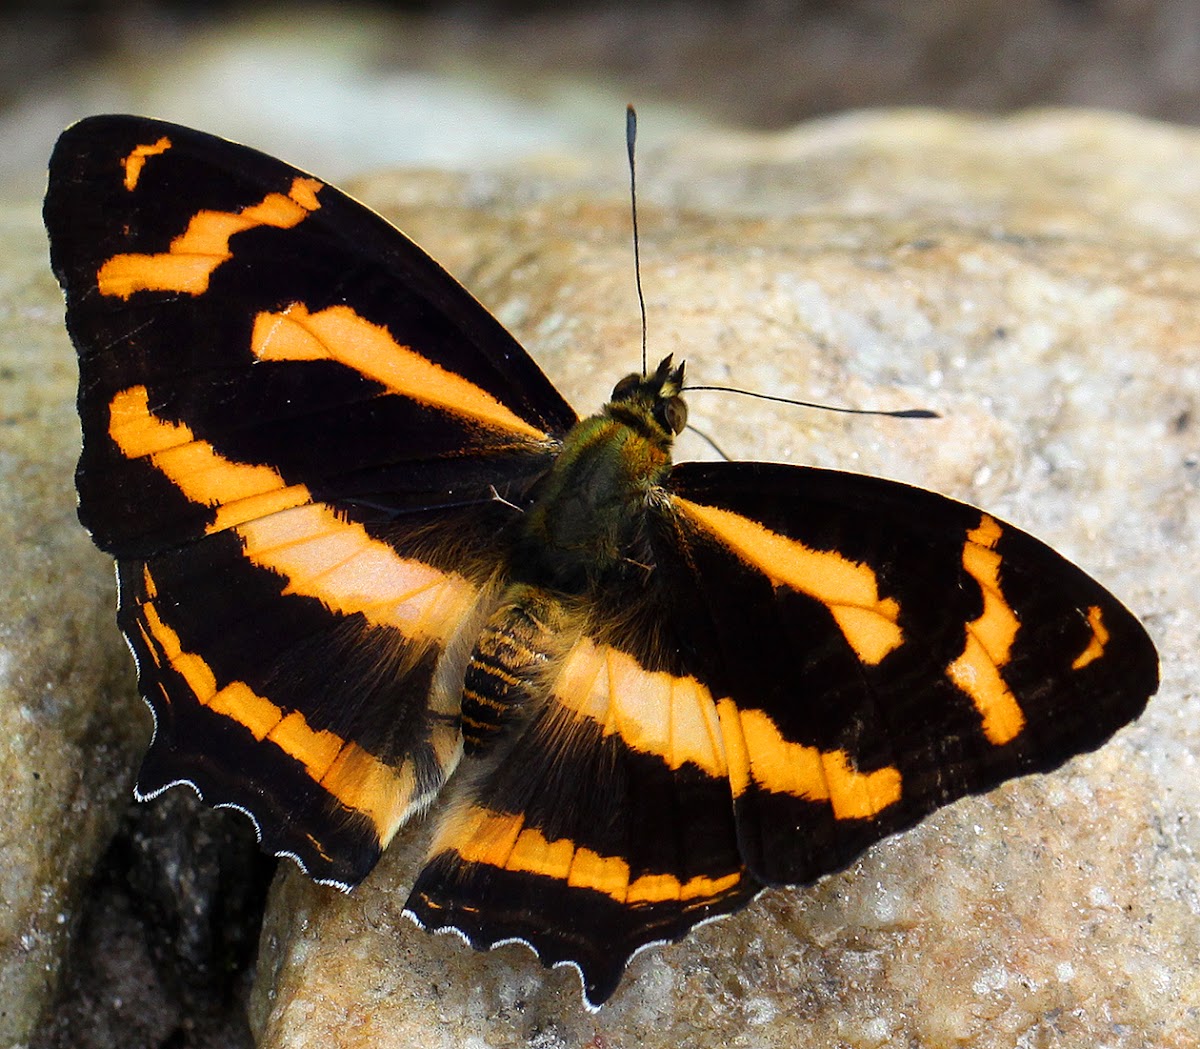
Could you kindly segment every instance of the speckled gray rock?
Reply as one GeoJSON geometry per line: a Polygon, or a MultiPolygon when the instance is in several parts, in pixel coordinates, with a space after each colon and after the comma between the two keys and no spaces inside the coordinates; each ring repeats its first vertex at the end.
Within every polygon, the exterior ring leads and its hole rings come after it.
{"type": "Polygon", "coordinates": [[[135,692],[129,656],[113,626],[114,601],[111,562],[93,548],[77,521],[72,476],[80,438],[74,410],[75,363],[62,323],[62,299],[46,262],[45,237],[37,207],[0,209],[0,484],[0,775],[0,1046],[23,1045],[50,999],[86,880],[128,800],[136,752],[147,737],[150,720],[135,692]]]}
{"type": "MultiPolygon", "coordinates": [[[[987,122],[904,111],[831,120],[772,137],[712,136],[642,153],[643,253],[652,356],[685,355],[691,378],[865,407],[932,406],[944,418],[921,423],[839,417],[701,393],[691,397],[692,420],[734,456],[814,463],[897,477],[981,504],[1049,541],[1104,581],[1143,617],[1163,653],[1164,686],[1144,717],[1095,754],[946,809],[914,831],[880,844],[849,870],[806,889],[770,891],[739,915],[696,931],[681,944],[640,954],[612,1002],[595,1015],[584,1012],[573,973],[548,973],[519,945],[479,955],[451,937],[431,937],[399,917],[421,856],[424,827],[406,834],[352,898],[313,886],[291,869],[277,882],[263,937],[252,1019],[262,1047],[373,1046],[910,1046],[1194,1047],[1200,1026],[1200,808],[1196,800],[1200,707],[1196,694],[1197,495],[1200,302],[1200,138],[1194,133],[1106,115],[1058,112],[987,122]]],[[[483,179],[376,178],[355,188],[448,265],[507,323],[581,411],[599,406],[616,378],[637,364],[638,321],[619,179],[530,169],[483,179]]],[[[701,440],[685,434],[679,458],[712,456],[701,440]]]]}

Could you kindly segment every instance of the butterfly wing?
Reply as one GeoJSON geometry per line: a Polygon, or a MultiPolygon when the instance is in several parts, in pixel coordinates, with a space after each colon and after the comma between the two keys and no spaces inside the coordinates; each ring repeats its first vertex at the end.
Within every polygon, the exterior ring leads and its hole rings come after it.
{"type": "Polygon", "coordinates": [[[510,335],[454,280],[387,222],[335,189],[262,153],[192,130],[134,116],[90,117],[63,133],[52,157],[45,209],[53,269],[66,293],[68,327],[79,353],[83,448],[77,472],[81,519],[100,547],[118,558],[121,626],[138,661],[140,687],[156,718],[156,732],[137,784],[142,797],[187,781],[210,802],[242,808],[254,818],[267,849],[295,856],[315,877],[348,887],[362,878],[403,819],[433,795],[458,758],[457,695],[437,677],[453,637],[482,601],[499,566],[496,532],[521,504],[576,416],[510,335]]]}
{"type": "Polygon", "coordinates": [[[740,853],[753,874],[767,884],[806,882],[849,863],[866,847],[966,794],[983,792],[1016,775],[1052,770],[1074,755],[1096,748],[1140,713],[1158,685],[1158,654],[1139,621],[1102,586],[1045,544],[973,507],[895,481],[779,464],[685,464],[673,475],[674,514],[663,520],[663,566],[689,625],[700,675],[717,700],[733,786],[740,853]]]}
{"type": "Polygon", "coordinates": [[[899,483],[852,474],[789,466],[722,463],[679,465],[665,506],[650,516],[652,568],[644,581],[601,598],[601,606],[548,676],[546,695],[503,763],[479,776],[442,828],[407,907],[422,925],[456,928],[478,947],[518,938],[532,945],[547,964],[574,963],[594,1006],[610,996],[630,955],[644,944],[679,937],[696,922],[740,907],[764,885],[808,882],[847,865],[868,846],[954,800],[1023,773],[1053,769],[1072,755],[1094,748],[1139,714],[1157,685],[1157,655],[1138,621],[1096,582],[1039,541],[971,507],[899,483]]]}
{"type": "Polygon", "coordinates": [[[517,737],[478,769],[463,768],[449,789],[455,795],[441,816],[428,859],[410,894],[405,911],[425,929],[456,929],[477,950],[517,940],[532,947],[546,966],[570,965],[579,970],[586,1002],[594,1008],[612,996],[632,954],[651,944],[678,939],[697,923],[743,907],[762,887],[739,855],[732,799],[715,707],[685,675],[648,671],[621,646],[584,634],[549,673],[546,693],[517,737]]]}

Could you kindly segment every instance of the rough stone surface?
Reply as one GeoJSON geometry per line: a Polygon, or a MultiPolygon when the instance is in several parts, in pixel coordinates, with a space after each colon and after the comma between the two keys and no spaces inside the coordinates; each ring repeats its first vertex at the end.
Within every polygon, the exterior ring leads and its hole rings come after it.
{"type": "Polygon", "coordinates": [[[134,756],[147,737],[150,720],[135,692],[129,657],[112,624],[114,602],[111,563],[94,549],[77,521],[71,477],[80,439],[73,409],[76,380],[74,356],[63,330],[61,296],[49,271],[40,216],[33,206],[0,212],[0,501],[0,783],[0,1047],[23,1043],[53,994],[62,957],[76,923],[84,885],[128,800],[134,756]]]}
{"type": "Polygon", "coordinates": [[[151,804],[128,803],[123,821],[91,877],[62,972],[58,996],[33,1038],[30,1049],[248,1049],[253,1044],[244,1007],[251,982],[264,905],[277,861],[261,853],[250,822],[228,810],[206,808],[191,789],[168,791],[151,804]]]}
{"type": "MultiPolygon", "coordinates": [[[[572,972],[548,973],[519,945],[477,955],[452,937],[431,937],[399,917],[428,830],[409,831],[352,898],[310,885],[291,868],[277,881],[264,929],[251,1020],[261,1047],[356,1046],[950,1046],[1193,1047],[1200,1029],[1200,814],[1195,799],[1200,722],[1195,652],[1200,291],[1200,137],[1193,133],[1101,114],[1045,113],[992,122],[899,112],[831,120],[772,137],[725,135],[643,152],[643,253],[652,361],[669,352],[688,357],[690,378],[863,407],[934,407],[944,418],[931,422],[855,419],[703,393],[691,397],[692,419],[734,456],[806,462],[898,477],[977,503],[1043,537],[1103,580],[1142,616],[1163,654],[1163,687],[1143,718],[1095,754],[951,807],[812,888],[770,891],[739,915],[697,930],[682,943],[639,955],[614,999],[596,1015],[584,1012],[572,972]]],[[[638,319],[631,283],[626,211],[616,178],[541,169],[475,179],[378,178],[354,187],[444,262],[503,319],[581,410],[592,410],[637,359],[638,319]]],[[[714,455],[697,437],[684,435],[679,458],[714,455]]]]}
{"type": "Polygon", "coordinates": [[[677,121],[777,130],[821,114],[881,106],[920,105],[998,113],[1043,104],[1101,107],[1194,124],[1200,120],[1195,70],[1200,59],[1195,0],[953,0],[790,2],[778,0],[649,4],[633,0],[532,3],[525,0],[474,0],[469,4],[182,5],[164,0],[145,0],[137,6],[7,4],[0,12],[0,135],[0,185],[40,186],[47,152],[62,125],[90,112],[139,112],[173,119],[252,143],[338,179],[380,165],[421,164],[470,170],[537,150],[578,154],[590,145],[619,150],[619,109],[632,99],[660,128],[677,121]]]}

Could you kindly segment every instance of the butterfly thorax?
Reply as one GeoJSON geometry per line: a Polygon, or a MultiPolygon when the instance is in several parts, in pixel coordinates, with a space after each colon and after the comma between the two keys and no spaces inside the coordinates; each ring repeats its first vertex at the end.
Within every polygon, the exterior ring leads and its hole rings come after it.
{"type": "Polygon", "coordinates": [[[687,416],[680,394],[683,366],[673,367],[668,357],[652,375],[633,374],[621,380],[601,412],[579,422],[567,433],[552,466],[533,493],[533,500],[515,524],[510,579],[569,596],[581,596],[613,583],[613,577],[627,574],[633,566],[647,564],[645,527],[647,509],[663,496],[663,487],[671,468],[671,447],[687,416]]]}
{"type": "Polygon", "coordinates": [[[560,624],[569,617],[565,609],[635,580],[646,580],[654,569],[646,518],[653,505],[665,497],[664,486],[670,471],[672,439],[684,426],[687,412],[679,395],[684,365],[673,367],[669,356],[652,375],[629,375],[615,386],[611,400],[598,414],[580,421],[567,433],[553,465],[536,490],[532,503],[515,523],[510,580],[471,655],[465,675],[462,708],[463,732],[467,754],[480,751],[535,692],[544,668],[561,645],[560,624]]]}

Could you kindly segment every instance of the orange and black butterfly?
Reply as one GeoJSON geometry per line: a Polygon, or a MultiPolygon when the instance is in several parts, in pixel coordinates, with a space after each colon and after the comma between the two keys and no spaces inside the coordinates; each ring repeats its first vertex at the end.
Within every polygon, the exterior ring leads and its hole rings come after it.
{"type": "Polygon", "coordinates": [[[186,128],[127,115],[89,118],[63,133],[51,161],[45,218],[79,361],[83,449],[77,473],[81,521],[119,565],[119,624],[133,651],[156,728],[136,786],[143,799],[185,782],[211,803],[245,811],[269,852],[294,858],[314,879],[349,890],[364,878],[404,822],[446,793],[433,846],[406,907],[423,927],[457,930],[477,948],[524,940],[547,965],[575,965],[592,1007],[611,996],[632,953],[743,906],[766,886],[811,882],[947,803],[1094,748],[1140,713],[1157,685],[1157,654],[1139,622],[1105,589],[1039,541],[982,511],[921,489],[852,473],[756,462],[672,463],[672,440],[685,423],[682,364],[624,377],[599,414],[580,420],[513,338],[439,266],[383,219],[319,180],[253,150],[186,128]]]}

